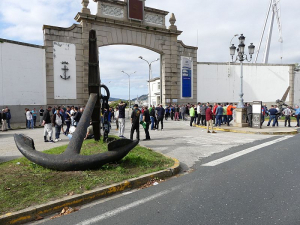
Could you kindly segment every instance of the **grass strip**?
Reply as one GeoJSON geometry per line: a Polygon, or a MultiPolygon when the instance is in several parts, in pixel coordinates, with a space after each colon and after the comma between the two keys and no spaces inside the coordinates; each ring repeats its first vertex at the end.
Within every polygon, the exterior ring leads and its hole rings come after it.
{"type": "MultiPolygon", "coordinates": [[[[175,161],[149,149],[138,145],[125,157],[117,164],[107,164],[97,170],[64,172],[47,169],[29,161],[24,157],[0,164],[0,214],[17,211],[34,205],[41,204],[64,197],[68,195],[79,194],[97,187],[102,187],[146,174],[162,170],[173,166],[175,161]]],[[[81,152],[82,155],[91,155],[107,151],[107,145],[101,141],[97,142],[93,140],[86,140],[83,144],[81,152]]],[[[68,145],[53,148],[44,152],[48,154],[60,154],[65,151],[68,145]]]]}

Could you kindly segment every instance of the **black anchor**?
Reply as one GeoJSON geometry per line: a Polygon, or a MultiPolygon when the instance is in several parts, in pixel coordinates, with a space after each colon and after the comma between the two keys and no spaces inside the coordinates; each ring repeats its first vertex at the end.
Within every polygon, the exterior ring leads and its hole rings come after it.
{"type": "Polygon", "coordinates": [[[71,77],[66,75],[68,74],[66,74],[69,69],[68,68],[66,65],[70,64],[69,63],[65,61],[64,61],[60,63],[64,65],[64,68],[61,69],[64,71],[64,76],[60,75],[61,78],[65,80],[69,79],[71,77]]]}
{"type": "Polygon", "coordinates": [[[84,155],[80,155],[81,148],[91,119],[93,124],[94,138],[98,142],[101,136],[100,129],[100,111],[101,107],[100,100],[101,96],[100,87],[105,88],[108,93],[108,98],[109,94],[107,87],[100,85],[100,79],[97,42],[95,30],[91,30],[89,34],[89,77],[88,81],[89,87],[89,93],[90,95],[84,112],[69,144],[64,153],[57,155],[46,154],[35,150],[34,142],[33,139],[22,134],[15,134],[14,138],[16,145],[19,150],[26,158],[35,163],[44,167],[56,170],[64,171],[93,169],[98,168],[107,163],[119,161],[124,157],[138,144],[138,140],[134,141],[127,139],[122,139],[108,143],[108,151],[103,153],[88,156],[84,155]]]}

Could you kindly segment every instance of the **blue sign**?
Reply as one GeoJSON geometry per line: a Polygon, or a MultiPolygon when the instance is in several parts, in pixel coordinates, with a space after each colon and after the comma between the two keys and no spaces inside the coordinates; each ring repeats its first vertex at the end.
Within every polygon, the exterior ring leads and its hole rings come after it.
{"type": "Polygon", "coordinates": [[[192,97],[192,62],[189,58],[185,57],[182,57],[181,71],[182,75],[182,97],[192,97]]]}

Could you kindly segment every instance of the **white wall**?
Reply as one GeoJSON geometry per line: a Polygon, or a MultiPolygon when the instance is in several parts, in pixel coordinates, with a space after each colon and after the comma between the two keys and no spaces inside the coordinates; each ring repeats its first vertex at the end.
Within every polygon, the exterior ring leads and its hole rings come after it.
{"type": "Polygon", "coordinates": [[[75,44],[66,43],[60,42],[53,42],[53,51],[54,73],[54,99],[77,99],[76,90],[76,48],[75,44]],[[62,79],[61,76],[65,77],[64,76],[64,71],[61,69],[64,68],[64,64],[61,62],[68,62],[67,67],[69,69],[66,74],[66,75],[71,77],[66,80],[62,79]]]}
{"type": "Polygon", "coordinates": [[[6,106],[7,105],[46,105],[46,84],[45,61],[45,49],[33,47],[5,42],[0,44],[0,105],[6,106]]]}
{"type": "MultiPolygon", "coordinates": [[[[241,68],[239,64],[231,65],[220,63],[221,64],[213,63],[198,63],[197,82],[197,101],[204,102],[239,102],[240,84],[240,78],[241,68]]],[[[243,69],[243,75],[244,101],[247,102],[257,101],[270,102],[274,102],[278,99],[281,99],[289,85],[289,73],[290,65],[268,65],[244,64],[243,69]]],[[[287,96],[287,101],[290,99],[287,96]]]]}

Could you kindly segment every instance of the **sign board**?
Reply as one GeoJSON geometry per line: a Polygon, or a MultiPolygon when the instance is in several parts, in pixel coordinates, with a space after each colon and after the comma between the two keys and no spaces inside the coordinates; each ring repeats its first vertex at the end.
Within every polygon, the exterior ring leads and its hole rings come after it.
{"type": "Polygon", "coordinates": [[[54,99],[68,100],[69,99],[77,99],[76,82],[76,45],[71,43],[58,42],[54,41],[53,44],[53,55],[54,77],[54,99]]]}
{"type": "Polygon", "coordinates": [[[128,0],[128,18],[131,20],[143,21],[144,19],[144,1],[136,0],[128,0]]]}
{"type": "Polygon", "coordinates": [[[182,97],[185,98],[191,98],[192,96],[192,75],[193,77],[192,71],[193,63],[191,58],[182,56],[181,59],[181,69],[182,87],[182,97]]]}
{"type": "Polygon", "coordinates": [[[253,102],[252,111],[252,127],[255,128],[260,128],[261,130],[262,120],[262,101],[255,101],[253,102]]]}

